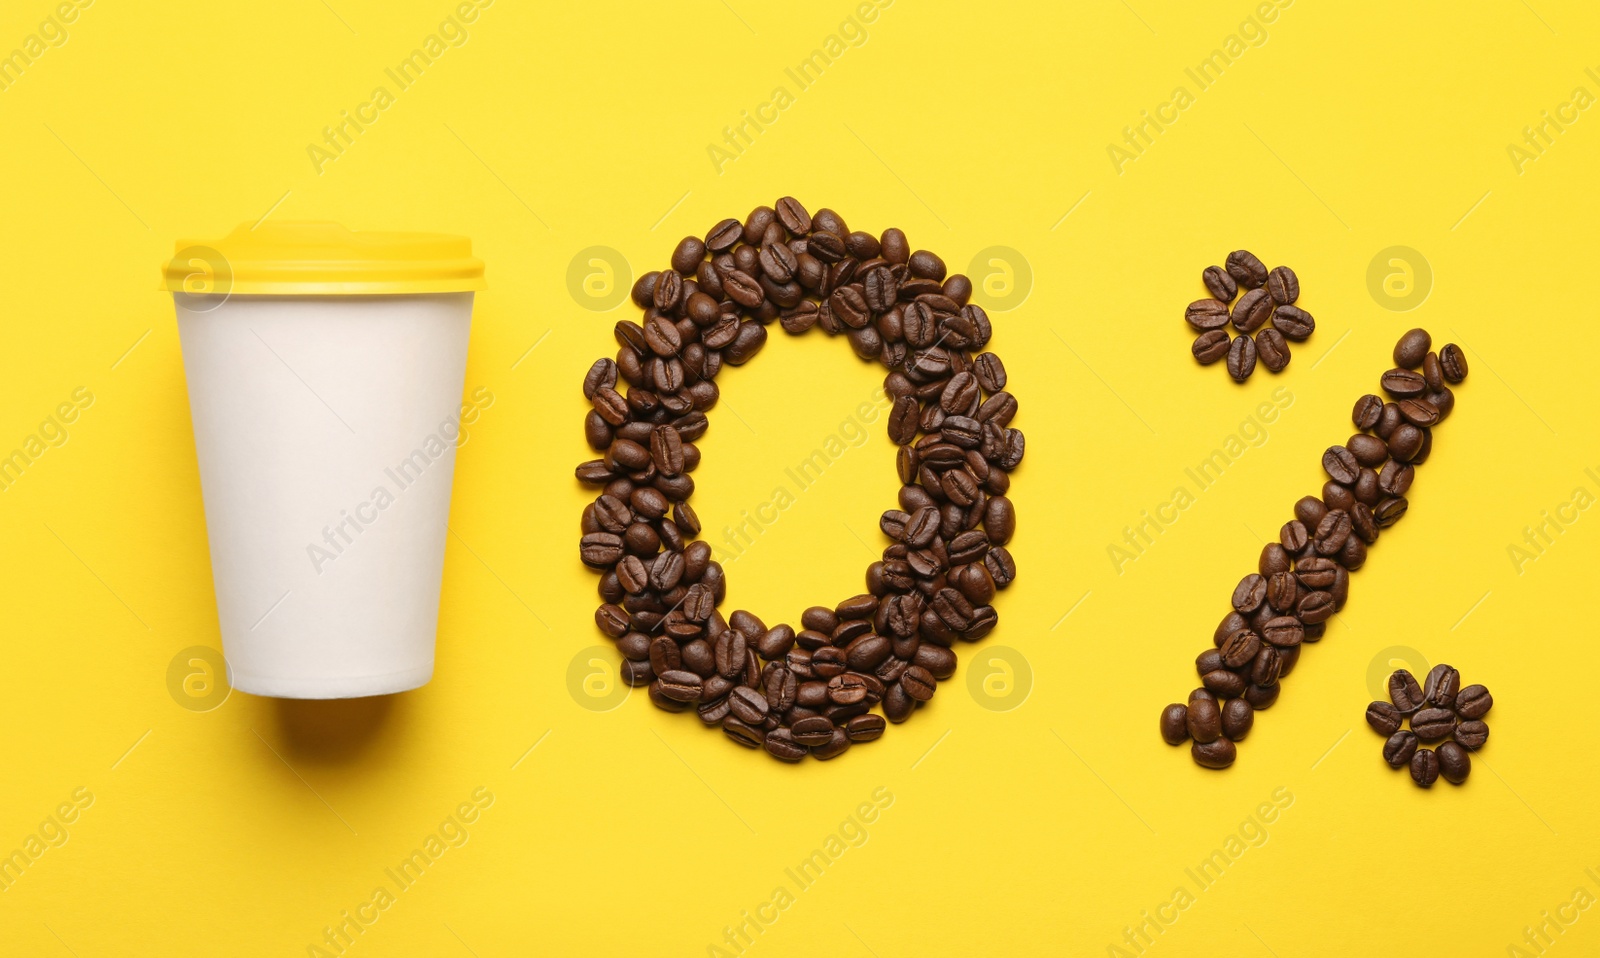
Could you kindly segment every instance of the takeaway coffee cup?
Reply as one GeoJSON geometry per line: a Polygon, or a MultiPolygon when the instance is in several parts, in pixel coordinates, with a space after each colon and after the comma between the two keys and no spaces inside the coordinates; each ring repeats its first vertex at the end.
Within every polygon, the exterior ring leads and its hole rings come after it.
{"type": "Polygon", "coordinates": [[[482,288],[483,267],[465,238],[426,234],[354,232],[332,223],[287,222],[240,228],[224,239],[207,243],[182,241],[165,270],[165,287],[174,294],[190,404],[224,653],[233,687],[254,694],[291,698],[343,698],[399,692],[426,684],[432,671],[455,450],[461,428],[462,398],[473,292],[482,288]]]}

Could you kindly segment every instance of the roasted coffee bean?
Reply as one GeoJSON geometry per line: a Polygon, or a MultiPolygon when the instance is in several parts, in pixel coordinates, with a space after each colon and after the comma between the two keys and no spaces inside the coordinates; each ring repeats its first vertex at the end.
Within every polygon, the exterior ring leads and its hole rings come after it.
{"type": "Polygon", "coordinates": [[[1270,645],[1265,645],[1260,650],[1250,666],[1249,675],[1250,680],[1254,685],[1267,686],[1274,684],[1279,679],[1283,663],[1283,657],[1276,648],[1270,645]]]}
{"type": "Polygon", "coordinates": [[[1231,318],[1228,303],[1217,299],[1202,299],[1189,304],[1185,312],[1185,319],[1196,331],[1203,332],[1220,329],[1228,324],[1231,318]]]}
{"type": "Polygon", "coordinates": [[[1415,472],[1414,467],[1406,463],[1390,462],[1385,465],[1379,474],[1378,483],[1380,492],[1389,497],[1403,496],[1409,489],[1414,479],[1415,472]]]}
{"type": "Polygon", "coordinates": [[[1209,743],[1215,741],[1221,734],[1221,713],[1215,698],[1195,699],[1192,696],[1187,708],[1186,723],[1189,736],[1197,743],[1209,743]]]}
{"type": "Polygon", "coordinates": [[[1458,724],[1454,731],[1454,740],[1469,751],[1477,751],[1485,744],[1488,736],[1488,726],[1480,719],[1469,719],[1458,724]]]}
{"type": "Polygon", "coordinates": [[[1388,689],[1391,701],[1400,713],[1408,716],[1418,711],[1425,703],[1423,692],[1415,677],[1406,669],[1395,670],[1388,680],[1388,689]]]}
{"type": "MultiPolygon", "coordinates": [[[[1232,307],[1231,322],[1240,332],[1248,334],[1253,333],[1265,325],[1272,315],[1274,307],[1271,297],[1265,289],[1250,289],[1232,307]]],[[[1196,328],[1209,328],[1197,326],[1196,328]]]]}
{"type": "Polygon", "coordinates": [[[1362,396],[1356,403],[1352,415],[1354,423],[1358,429],[1369,430],[1376,426],[1382,413],[1384,403],[1380,397],[1370,394],[1362,396]]]}
{"type": "Polygon", "coordinates": [[[1335,610],[1335,600],[1331,593],[1323,591],[1312,591],[1302,597],[1296,609],[1296,616],[1303,622],[1309,625],[1323,622],[1332,616],[1335,610]]]}
{"type": "Polygon", "coordinates": [[[1307,340],[1315,329],[1315,321],[1313,315],[1295,305],[1283,305],[1275,308],[1272,315],[1272,326],[1284,335],[1286,339],[1297,342],[1307,340]]]}
{"type": "Polygon", "coordinates": [[[1186,705],[1175,703],[1169,705],[1162,711],[1159,724],[1161,736],[1166,743],[1173,746],[1180,745],[1189,738],[1187,723],[1187,711],[1186,705]]]}
{"type": "Polygon", "coordinates": [[[1248,734],[1253,725],[1254,709],[1243,698],[1235,698],[1227,701],[1223,706],[1221,712],[1222,731],[1227,740],[1234,742],[1242,741],[1248,734]]]}
{"type": "Polygon", "coordinates": [[[1463,719],[1480,719],[1490,711],[1494,700],[1484,685],[1474,684],[1459,690],[1455,697],[1454,708],[1463,719]]]}
{"type": "Polygon", "coordinates": [[[1383,758],[1392,768],[1401,768],[1406,766],[1410,763],[1418,748],[1418,739],[1415,734],[1407,730],[1402,730],[1392,733],[1385,743],[1383,750],[1383,758]]]}
{"type": "Polygon", "coordinates": [[[1208,672],[1201,676],[1202,684],[1206,690],[1221,698],[1236,697],[1244,693],[1248,684],[1247,678],[1239,672],[1223,668],[1208,672]]]}
{"type": "MultiPolygon", "coordinates": [[[[1273,542],[1264,546],[1258,561],[1258,571],[1269,578],[1278,573],[1291,571],[1292,565],[1292,559],[1280,543],[1273,542]]],[[[1269,582],[1269,601],[1270,599],[1270,580],[1269,582]]]]}
{"type": "Polygon", "coordinates": [[[1321,520],[1327,510],[1326,505],[1318,498],[1314,496],[1305,496],[1296,502],[1294,509],[1296,519],[1306,528],[1314,528],[1321,520]]]}
{"type": "Polygon", "coordinates": [[[1266,281],[1268,274],[1267,268],[1255,255],[1245,250],[1235,250],[1227,256],[1225,264],[1227,273],[1240,287],[1251,290],[1261,287],[1266,281]]]}
{"type": "Polygon", "coordinates": [[[1434,742],[1442,740],[1451,735],[1455,722],[1455,714],[1447,708],[1423,708],[1411,716],[1410,723],[1412,729],[1423,742],[1434,742]]]}
{"type": "Polygon", "coordinates": [[[790,762],[800,762],[808,753],[806,747],[795,741],[789,729],[781,726],[766,733],[763,746],[768,753],[781,761],[790,762]]]}
{"type": "Polygon", "coordinates": [[[1310,535],[1305,524],[1296,519],[1284,524],[1280,531],[1280,543],[1291,556],[1299,556],[1306,548],[1310,541],[1310,535]]]}
{"type": "Polygon", "coordinates": [[[1413,370],[1422,365],[1424,359],[1431,347],[1431,337],[1425,329],[1414,328],[1402,335],[1394,347],[1393,358],[1395,366],[1407,370],[1413,370]]]}
{"type": "Polygon", "coordinates": [[[1453,708],[1460,688],[1460,673],[1448,664],[1441,664],[1434,667],[1427,675],[1423,688],[1424,699],[1429,704],[1445,709],[1453,708]]]}
{"type": "Polygon", "coordinates": [[[1222,359],[1229,354],[1231,339],[1230,335],[1225,329],[1217,329],[1201,333],[1192,344],[1191,351],[1196,360],[1205,366],[1222,359]]]}
{"type": "Polygon", "coordinates": [[[1300,291],[1298,279],[1293,270],[1285,266],[1273,267],[1266,278],[1265,287],[1274,302],[1279,305],[1293,304],[1297,299],[1300,291]]]}
{"type": "Polygon", "coordinates": [[[1398,522],[1408,509],[1408,500],[1402,496],[1394,496],[1381,500],[1373,510],[1374,517],[1379,528],[1387,528],[1398,522]]]}
{"type": "Polygon", "coordinates": [[[1445,345],[1439,352],[1439,362],[1443,378],[1453,384],[1462,382],[1468,374],[1468,365],[1463,350],[1455,344],[1451,343],[1445,345]]]}
{"type": "Polygon", "coordinates": [[[1267,589],[1267,582],[1261,575],[1253,573],[1241,579],[1233,593],[1232,602],[1235,610],[1243,614],[1248,614],[1259,608],[1266,597],[1267,589]]]}
{"type": "Polygon", "coordinates": [[[1373,701],[1366,709],[1366,721],[1373,730],[1387,737],[1399,730],[1404,721],[1402,714],[1390,703],[1378,701],[1373,701]]]}
{"type": "Polygon", "coordinates": [[[791,734],[795,742],[807,746],[819,746],[828,744],[833,738],[835,727],[827,717],[818,715],[802,718],[795,721],[791,727],[791,734]]]}
{"type": "Polygon", "coordinates": [[[1323,455],[1322,462],[1324,469],[1335,482],[1348,485],[1356,482],[1361,464],[1353,453],[1345,447],[1336,445],[1328,448],[1323,455]]]}
{"type": "Polygon", "coordinates": [[[1414,783],[1423,788],[1430,788],[1436,781],[1439,776],[1440,768],[1438,758],[1432,749],[1422,748],[1416,751],[1410,762],[1410,773],[1414,783]]]}
{"type": "Polygon", "coordinates": [[[1268,327],[1256,332],[1255,341],[1258,355],[1262,363],[1273,373],[1281,372],[1290,362],[1290,351],[1282,334],[1274,328],[1268,327]]]}
{"type": "Polygon", "coordinates": [[[1390,455],[1398,462],[1414,462],[1422,451],[1426,435],[1422,429],[1407,422],[1403,422],[1396,427],[1387,440],[1387,447],[1390,455]]]}
{"type": "Polygon", "coordinates": [[[1347,512],[1342,509],[1333,509],[1326,514],[1318,525],[1314,537],[1316,550],[1321,556],[1335,555],[1344,545],[1350,535],[1352,524],[1347,512]]]}
{"type": "MultiPolygon", "coordinates": [[[[1359,466],[1371,468],[1382,465],[1388,458],[1388,449],[1383,441],[1365,433],[1359,433],[1352,436],[1347,442],[1345,447],[1359,466]]],[[[1353,484],[1359,477],[1359,475],[1350,479],[1338,479],[1347,484],[1353,484]]]]}
{"type": "Polygon", "coordinates": [[[1209,266],[1202,272],[1202,282],[1213,297],[1226,303],[1232,301],[1237,292],[1237,282],[1222,267],[1214,266],[1209,266]]]}
{"type": "Polygon", "coordinates": [[[1227,352],[1227,367],[1229,375],[1237,382],[1243,383],[1253,374],[1257,359],[1255,343],[1248,335],[1242,335],[1233,339],[1227,352]]]}
{"type": "Polygon", "coordinates": [[[1281,690],[1281,683],[1275,683],[1270,686],[1260,686],[1250,685],[1241,696],[1257,711],[1261,711],[1269,708],[1276,702],[1281,690]]]}
{"type": "Polygon", "coordinates": [[[1281,649],[1291,649],[1299,646],[1306,638],[1306,628],[1300,619],[1292,615],[1284,615],[1271,618],[1263,624],[1261,635],[1270,644],[1281,649]]]}
{"type": "Polygon", "coordinates": [[[1420,374],[1408,369],[1396,368],[1384,373],[1380,382],[1383,390],[1396,399],[1414,398],[1423,395],[1427,390],[1426,382],[1420,374]]]}
{"type": "Polygon", "coordinates": [[[1471,760],[1467,750],[1457,743],[1452,741],[1442,743],[1437,747],[1436,752],[1439,774],[1452,784],[1458,785],[1464,782],[1470,774],[1471,760]]]}
{"type": "Polygon", "coordinates": [[[1196,742],[1191,746],[1191,755],[1194,761],[1203,767],[1214,769],[1223,769],[1231,766],[1236,759],[1236,747],[1230,739],[1220,737],[1206,743],[1196,742]]]}
{"type": "Polygon", "coordinates": [[[1241,629],[1229,636],[1220,649],[1223,664],[1230,669],[1239,669],[1252,661],[1261,647],[1261,637],[1249,629],[1241,629]]]}
{"type": "Polygon", "coordinates": [[[1441,418],[1439,411],[1433,404],[1425,399],[1406,399],[1397,404],[1401,416],[1409,423],[1418,427],[1431,427],[1437,424],[1441,418]]]}

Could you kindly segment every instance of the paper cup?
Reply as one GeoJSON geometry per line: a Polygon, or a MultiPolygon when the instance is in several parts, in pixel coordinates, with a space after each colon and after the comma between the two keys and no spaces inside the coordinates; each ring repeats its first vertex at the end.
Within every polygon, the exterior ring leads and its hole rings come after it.
{"type": "MultiPolygon", "coordinates": [[[[324,224],[287,224],[262,237],[239,234],[168,266],[168,285],[175,295],[225,657],[232,687],[255,694],[292,698],[338,698],[393,693],[422,686],[432,677],[440,590],[473,295],[468,288],[425,290],[426,263],[449,262],[462,271],[464,240],[445,247],[456,256],[439,257],[444,238],[385,234],[411,256],[401,266],[360,243],[341,251],[337,243],[353,236],[370,245],[375,237],[324,224]],[[307,230],[322,244],[307,254],[307,230]]],[[[436,288],[482,284],[470,277],[432,277],[436,288]]]]}

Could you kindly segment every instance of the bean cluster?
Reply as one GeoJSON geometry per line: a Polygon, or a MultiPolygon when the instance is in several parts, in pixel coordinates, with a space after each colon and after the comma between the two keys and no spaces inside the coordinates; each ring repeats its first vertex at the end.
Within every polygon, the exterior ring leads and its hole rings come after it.
{"type": "Polygon", "coordinates": [[[1006,545],[1016,526],[1008,475],[1024,458],[1024,436],[1009,425],[1017,410],[1000,357],[984,350],[993,330],[983,309],[969,302],[973,284],[930,251],[912,250],[903,231],[852,232],[837,213],[823,208],[813,216],[791,196],[679,242],[668,269],[640,276],[631,293],[644,318],[616,323],[617,358],[597,360],[584,379],[587,441],[602,457],[580,464],[576,477],[602,492],[582,513],[581,561],[601,573],[597,623],[622,651],[622,678],[669,712],[695,709],[703,723],[783,761],[830,758],[904,720],[956,671],[955,641],[981,639],[996,626],[992,597],[1017,574],[1006,545]],[[802,613],[799,627],[767,624],[748,611],[719,612],[727,584],[689,504],[707,412],[718,400],[717,376],[724,364],[741,365],[764,345],[772,321],[794,335],[819,325],[829,335],[844,335],[859,358],[884,364],[889,436],[898,446],[899,508],[883,513],[879,527],[893,541],[867,570],[865,593],[802,613]]]}
{"type": "Polygon", "coordinates": [[[1225,267],[1211,266],[1202,271],[1202,281],[1213,297],[1195,301],[1186,308],[1185,319],[1197,334],[1190,352],[1203,366],[1225,358],[1230,378],[1242,383],[1253,374],[1258,361],[1274,373],[1282,371],[1290,361],[1289,341],[1306,341],[1315,329],[1313,315],[1296,305],[1301,290],[1296,273],[1285,265],[1268,270],[1259,258],[1245,249],[1228,254],[1225,267]],[[1232,337],[1226,327],[1231,324],[1240,334],[1232,337]]]}
{"type": "Polygon", "coordinates": [[[1389,702],[1373,701],[1367,708],[1366,719],[1370,727],[1386,738],[1382,753],[1385,761],[1395,769],[1409,766],[1412,779],[1417,786],[1429,789],[1441,775],[1453,784],[1463,784],[1472,769],[1469,753],[1479,750],[1487,742],[1488,725],[1482,720],[1494,703],[1488,689],[1481,685],[1461,687],[1459,671],[1445,663],[1433,667],[1422,686],[1407,669],[1396,670],[1388,680],[1389,702]],[[1419,742],[1438,743],[1435,748],[1419,747],[1419,742]],[[1410,729],[1402,728],[1409,719],[1410,729]]]}
{"type": "Polygon", "coordinates": [[[1381,386],[1391,401],[1367,394],[1356,402],[1351,416],[1359,431],[1343,444],[1327,448],[1321,460],[1328,477],[1319,496],[1305,496],[1294,505],[1294,517],[1281,528],[1278,541],[1263,547],[1256,572],[1241,578],[1232,595],[1232,607],[1214,632],[1214,645],[1195,659],[1202,686],[1191,693],[1186,704],[1167,705],[1159,721],[1162,737],[1173,746],[1192,739],[1191,757],[1205,768],[1227,768],[1236,758],[1235,744],[1252,728],[1254,711],[1269,708],[1278,698],[1281,678],[1288,676],[1298,661],[1303,644],[1321,640],[1328,621],[1348,599],[1349,574],[1365,564],[1368,546],[1405,515],[1416,467],[1429,458],[1433,428],[1453,410],[1454,394],[1446,383],[1460,383],[1468,373],[1465,355],[1453,343],[1434,354],[1428,332],[1415,328],[1402,336],[1394,350],[1395,367],[1382,375],[1381,386]]]}

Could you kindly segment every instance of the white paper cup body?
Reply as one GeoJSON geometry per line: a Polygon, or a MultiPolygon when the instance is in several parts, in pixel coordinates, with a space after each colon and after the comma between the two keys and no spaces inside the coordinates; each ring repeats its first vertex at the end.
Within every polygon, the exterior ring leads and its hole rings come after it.
{"type": "Polygon", "coordinates": [[[249,693],[286,698],[343,698],[398,692],[424,685],[432,676],[453,467],[458,439],[473,293],[358,296],[232,296],[220,301],[175,295],[224,651],[233,687],[249,693]]]}

